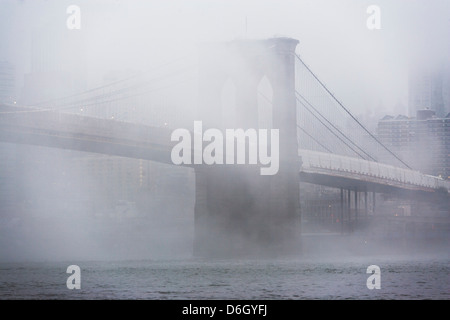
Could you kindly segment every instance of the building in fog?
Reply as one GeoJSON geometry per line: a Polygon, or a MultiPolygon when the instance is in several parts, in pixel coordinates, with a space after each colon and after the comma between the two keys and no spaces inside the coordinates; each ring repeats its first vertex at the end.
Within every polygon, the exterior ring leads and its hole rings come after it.
{"type": "MultiPolygon", "coordinates": [[[[87,62],[85,41],[81,32],[69,30],[62,28],[41,27],[34,30],[31,36],[30,53],[31,68],[29,72],[24,75],[24,84],[22,89],[20,103],[26,105],[31,105],[54,100],[76,93],[86,90],[87,62]]],[[[63,101],[58,101],[53,104],[48,104],[45,106],[57,108],[63,101]]]]}
{"type": "Polygon", "coordinates": [[[417,111],[426,108],[434,111],[437,117],[444,118],[450,111],[450,72],[448,64],[442,63],[431,66],[424,63],[417,66],[410,71],[409,78],[409,116],[414,117],[417,111]]]}
{"type": "MultiPolygon", "coordinates": [[[[17,156],[17,145],[5,143],[0,143],[0,213],[4,216],[10,214],[12,214],[15,209],[15,205],[18,200],[18,192],[19,186],[15,175],[19,167],[20,162],[17,156]]],[[[15,71],[14,66],[7,61],[0,61],[0,104],[13,104],[16,100],[15,71]]]]}
{"type": "Polygon", "coordinates": [[[4,103],[13,104],[16,100],[15,76],[15,70],[13,65],[7,61],[0,61],[0,103],[4,103]]]}
{"type": "Polygon", "coordinates": [[[18,167],[19,163],[17,157],[16,146],[12,144],[0,143],[0,202],[1,204],[0,209],[0,213],[3,217],[8,216],[12,216],[16,209],[16,204],[18,200],[18,191],[19,187],[16,172],[18,171],[18,167]]]}
{"type": "Polygon", "coordinates": [[[445,179],[450,179],[450,112],[443,117],[437,117],[434,110],[427,109],[423,110],[418,110],[414,118],[403,116],[391,117],[393,116],[386,116],[378,122],[378,135],[380,140],[392,150],[398,154],[414,169],[419,170],[424,173],[436,176],[440,176],[445,179]]]}

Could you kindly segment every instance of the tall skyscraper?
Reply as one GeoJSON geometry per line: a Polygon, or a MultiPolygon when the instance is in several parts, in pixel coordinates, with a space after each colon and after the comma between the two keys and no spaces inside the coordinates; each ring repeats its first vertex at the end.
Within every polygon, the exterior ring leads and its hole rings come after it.
{"type": "MultiPolygon", "coordinates": [[[[17,160],[16,152],[17,146],[6,143],[0,143],[0,202],[1,206],[0,211],[1,215],[11,214],[14,209],[14,206],[17,201],[18,189],[17,179],[15,179],[15,174],[19,164],[17,160]]],[[[16,93],[14,67],[9,61],[0,61],[0,104],[13,104],[16,100],[16,93]]]]}
{"type": "Polygon", "coordinates": [[[410,72],[409,79],[409,116],[413,118],[418,110],[429,108],[431,110],[435,111],[437,117],[445,117],[450,111],[450,69],[448,63],[443,62],[431,65],[430,63],[424,63],[420,65],[416,65],[410,72]]]}
{"type": "Polygon", "coordinates": [[[86,89],[86,56],[85,51],[84,38],[80,30],[73,31],[62,28],[43,27],[34,30],[31,36],[30,56],[31,64],[31,69],[29,73],[25,75],[21,103],[27,105],[31,105],[45,101],[60,98],[75,93],[80,92],[86,89]]]}
{"type": "Polygon", "coordinates": [[[417,111],[417,117],[414,118],[402,116],[394,117],[385,116],[378,124],[378,134],[381,141],[399,155],[414,169],[419,170],[424,173],[436,176],[440,176],[445,179],[450,179],[450,115],[443,117],[436,117],[436,112],[432,110],[427,109],[417,111]]]}
{"type": "Polygon", "coordinates": [[[6,103],[13,104],[16,98],[15,79],[15,73],[14,66],[7,61],[0,61],[0,103],[6,103]]]}

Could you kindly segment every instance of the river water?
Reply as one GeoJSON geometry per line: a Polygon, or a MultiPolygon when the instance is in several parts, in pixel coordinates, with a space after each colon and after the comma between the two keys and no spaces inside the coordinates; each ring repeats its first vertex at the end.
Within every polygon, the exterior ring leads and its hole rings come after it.
{"type": "Polygon", "coordinates": [[[450,299],[450,260],[447,254],[439,254],[419,257],[384,255],[334,258],[320,257],[310,257],[299,259],[263,259],[217,260],[195,259],[107,261],[6,262],[0,264],[0,299],[172,299],[318,299],[450,299]],[[66,283],[70,274],[66,273],[67,267],[72,264],[77,264],[80,268],[80,289],[68,290],[66,283]],[[366,282],[370,274],[366,273],[369,265],[376,265],[380,267],[380,289],[368,289],[366,282]]]}

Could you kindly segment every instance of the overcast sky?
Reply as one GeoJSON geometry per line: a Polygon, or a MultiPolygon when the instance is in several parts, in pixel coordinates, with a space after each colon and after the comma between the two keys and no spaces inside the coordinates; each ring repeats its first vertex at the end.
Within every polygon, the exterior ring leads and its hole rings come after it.
{"type": "Polygon", "coordinates": [[[107,72],[118,68],[136,70],[148,67],[167,58],[181,56],[185,52],[193,50],[198,42],[210,40],[232,40],[238,38],[264,38],[276,36],[287,36],[300,40],[297,52],[334,94],[357,114],[371,112],[382,105],[389,113],[407,112],[407,82],[408,68],[418,57],[432,60],[449,59],[450,19],[450,0],[377,0],[373,1],[359,0],[157,0],[102,0],[90,1],[0,0],[0,59],[12,62],[17,69],[18,85],[22,84],[23,74],[30,71],[30,41],[32,31],[43,27],[66,32],[67,7],[72,4],[81,7],[81,29],[69,32],[80,32],[85,39],[85,52],[90,72],[88,82],[92,85],[107,72]],[[381,30],[369,30],[365,24],[370,15],[366,12],[368,5],[378,5],[381,10],[381,30]],[[403,105],[404,109],[394,109],[397,104],[403,105]]]}

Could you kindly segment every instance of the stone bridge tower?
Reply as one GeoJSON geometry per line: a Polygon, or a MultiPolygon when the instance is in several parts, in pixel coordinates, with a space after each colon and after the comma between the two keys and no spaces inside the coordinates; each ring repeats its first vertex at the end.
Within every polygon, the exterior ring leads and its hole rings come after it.
{"type": "Polygon", "coordinates": [[[299,203],[299,166],[296,119],[295,74],[295,51],[298,41],[290,38],[274,38],[265,40],[238,40],[225,43],[207,43],[200,46],[199,95],[199,105],[196,120],[202,120],[204,131],[208,128],[231,129],[268,129],[258,127],[258,85],[265,75],[272,87],[272,127],[279,130],[279,172],[274,175],[260,175],[259,165],[199,165],[195,167],[196,179],[195,225],[194,255],[209,257],[270,256],[292,252],[295,246],[299,229],[300,210],[299,203]],[[235,85],[235,115],[233,119],[223,117],[222,92],[224,85],[230,79],[235,85]]]}

